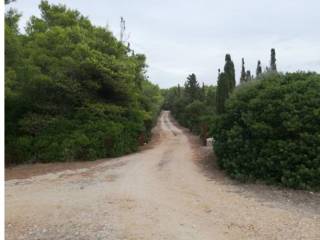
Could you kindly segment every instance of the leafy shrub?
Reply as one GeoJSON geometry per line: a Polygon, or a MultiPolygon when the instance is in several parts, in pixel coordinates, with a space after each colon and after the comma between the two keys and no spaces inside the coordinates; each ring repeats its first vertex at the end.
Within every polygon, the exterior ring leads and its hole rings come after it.
{"type": "Polygon", "coordinates": [[[206,107],[205,103],[198,100],[195,100],[195,101],[189,104],[185,107],[185,113],[187,117],[185,121],[186,121],[186,126],[194,132],[199,134],[201,131],[201,126],[203,122],[202,116],[203,117],[206,113],[206,107]]]}
{"type": "Polygon", "coordinates": [[[87,160],[105,157],[117,156],[137,150],[139,143],[150,137],[151,129],[159,112],[162,99],[159,87],[148,81],[145,74],[146,70],[145,56],[141,54],[135,54],[126,46],[115,38],[111,32],[105,28],[93,26],[87,18],[81,15],[78,11],[69,9],[63,5],[52,5],[45,1],[41,1],[40,5],[41,17],[32,16],[27,25],[25,34],[19,33],[18,26],[19,15],[14,11],[9,10],[5,16],[6,46],[5,88],[6,92],[5,104],[6,164],[17,164],[27,162],[41,162],[87,160]]]}
{"type": "Polygon", "coordinates": [[[278,74],[264,74],[261,79],[238,87],[227,102],[226,113],[218,118],[212,131],[215,140],[214,149],[218,157],[218,164],[229,174],[236,179],[245,180],[252,180],[259,179],[269,183],[275,183],[294,188],[309,189],[319,189],[320,183],[320,76],[317,74],[300,72],[282,75],[278,74]]]}

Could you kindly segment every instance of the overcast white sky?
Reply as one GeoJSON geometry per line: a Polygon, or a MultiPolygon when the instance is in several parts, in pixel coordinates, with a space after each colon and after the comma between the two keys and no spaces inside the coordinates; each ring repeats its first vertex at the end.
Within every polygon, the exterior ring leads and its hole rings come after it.
{"type": "MultiPolygon", "coordinates": [[[[218,68],[223,68],[225,54],[230,53],[235,64],[238,82],[241,65],[241,58],[244,57],[246,62],[246,68],[255,73],[257,59],[261,60],[264,68],[269,62],[270,48],[276,48],[279,71],[310,70],[320,72],[320,13],[320,0],[192,0],[84,0],[50,0],[49,3],[62,3],[71,8],[77,9],[86,16],[96,25],[104,26],[108,25],[115,35],[119,37],[119,24],[121,15],[126,19],[127,32],[130,36],[129,41],[134,51],[146,54],[149,67],[148,72],[151,81],[158,84],[162,87],[168,87],[184,83],[187,75],[193,72],[197,75],[199,81],[208,84],[216,84],[218,68]]],[[[30,15],[39,15],[38,5],[41,0],[19,0],[11,5],[16,8],[23,14],[21,25],[22,29],[30,15]]]]}

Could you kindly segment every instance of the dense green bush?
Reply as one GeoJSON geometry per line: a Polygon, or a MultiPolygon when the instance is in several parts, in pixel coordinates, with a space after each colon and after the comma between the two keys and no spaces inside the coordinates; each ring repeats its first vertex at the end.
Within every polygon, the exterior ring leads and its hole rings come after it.
{"type": "Polygon", "coordinates": [[[93,159],[112,156],[117,156],[137,150],[138,144],[147,141],[161,105],[162,99],[159,87],[148,81],[145,75],[146,68],[145,55],[136,54],[125,44],[117,40],[109,30],[105,28],[93,26],[89,20],[77,11],[68,9],[63,5],[51,5],[46,1],[41,1],[40,5],[41,17],[32,16],[27,25],[25,34],[21,34],[18,30],[18,22],[20,15],[14,10],[7,11],[5,19],[5,104],[6,164],[17,164],[27,162],[43,162],[80,160],[93,159]]]}
{"type": "Polygon", "coordinates": [[[305,189],[319,189],[320,185],[320,75],[312,73],[300,73],[286,74],[264,74],[256,81],[243,84],[236,89],[227,102],[226,113],[220,116],[217,120],[213,131],[213,135],[215,140],[214,149],[218,157],[218,162],[221,167],[234,178],[242,180],[254,180],[259,179],[269,183],[281,184],[289,187],[305,189]]]}

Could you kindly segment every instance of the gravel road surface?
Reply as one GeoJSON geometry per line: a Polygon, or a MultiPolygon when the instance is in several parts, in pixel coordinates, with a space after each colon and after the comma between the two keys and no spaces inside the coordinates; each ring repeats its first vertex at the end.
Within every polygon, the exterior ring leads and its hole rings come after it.
{"type": "MultiPolygon", "coordinates": [[[[5,204],[6,239],[94,239],[149,240],[156,239],[179,240],[268,239],[309,239],[320,240],[320,193],[289,190],[257,184],[240,184],[232,181],[214,166],[213,155],[210,147],[201,147],[196,138],[176,124],[171,118],[169,112],[163,111],[160,117],[155,132],[154,142],[145,150],[119,158],[100,160],[95,164],[89,165],[84,163],[83,167],[60,169],[30,176],[23,178],[13,177],[5,183],[5,204]]],[[[19,174],[19,168],[9,170],[14,173],[19,174]]]]}

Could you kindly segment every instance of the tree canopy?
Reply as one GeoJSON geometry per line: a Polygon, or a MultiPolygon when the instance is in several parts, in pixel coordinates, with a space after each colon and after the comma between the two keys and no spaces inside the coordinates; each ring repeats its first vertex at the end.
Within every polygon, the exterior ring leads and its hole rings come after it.
{"type": "Polygon", "coordinates": [[[196,101],[194,100],[199,100],[201,97],[201,92],[200,85],[198,82],[194,73],[192,73],[187,77],[187,81],[186,81],[184,86],[185,90],[185,95],[188,101],[189,102],[196,101]]]}
{"type": "Polygon", "coordinates": [[[78,11],[69,9],[64,5],[52,5],[45,1],[41,1],[40,5],[41,17],[31,17],[27,24],[25,35],[18,32],[17,24],[20,16],[13,10],[6,12],[5,25],[6,37],[5,41],[6,77],[6,159],[7,163],[81,159],[91,159],[122,154],[136,149],[142,134],[146,139],[150,132],[152,124],[158,112],[162,99],[159,88],[148,81],[145,75],[146,67],[146,57],[141,54],[133,54],[128,47],[116,39],[108,29],[92,25],[89,19],[81,15],[78,11]]]}
{"type": "Polygon", "coordinates": [[[256,73],[256,77],[259,77],[262,73],[261,61],[259,59],[257,63],[256,73]]]}
{"type": "Polygon", "coordinates": [[[271,50],[270,68],[270,71],[275,72],[277,72],[276,59],[276,55],[275,50],[273,47],[271,50]]]}
{"type": "Polygon", "coordinates": [[[220,70],[219,72],[217,86],[217,92],[216,96],[217,100],[217,104],[216,105],[218,114],[219,113],[223,113],[225,108],[225,102],[235,87],[236,86],[235,75],[235,70],[233,62],[231,58],[230,54],[226,54],[225,61],[224,72],[220,73],[220,70]]]}

